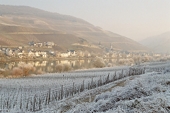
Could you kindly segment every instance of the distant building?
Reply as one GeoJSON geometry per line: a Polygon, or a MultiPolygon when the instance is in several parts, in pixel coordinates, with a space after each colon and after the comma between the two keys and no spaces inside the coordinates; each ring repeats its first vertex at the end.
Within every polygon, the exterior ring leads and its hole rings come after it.
{"type": "Polygon", "coordinates": [[[48,51],[48,53],[47,51],[48,55],[52,56],[56,56],[56,52],[54,51],[48,51]]]}
{"type": "Polygon", "coordinates": [[[68,53],[62,53],[61,52],[60,57],[66,58],[70,56],[68,53]]]}
{"type": "Polygon", "coordinates": [[[35,55],[34,52],[30,51],[28,53],[28,57],[32,58],[36,56],[35,55]]]}
{"type": "Polygon", "coordinates": [[[74,50],[69,50],[67,51],[69,56],[76,56],[76,51],[74,50]]]}
{"type": "Polygon", "coordinates": [[[23,47],[21,46],[19,46],[18,49],[23,49],[23,47]]]}
{"type": "Polygon", "coordinates": [[[35,46],[37,44],[33,41],[32,41],[30,42],[29,43],[30,46],[35,46]]]}
{"type": "Polygon", "coordinates": [[[41,57],[43,58],[47,58],[47,52],[40,52],[41,57]]]}
{"type": "Polygon", "coordinates": [[[44,46],[47,46],[48,48],[52,48],[53,45],[54,47],[55,43],[53,42],[44,42],[44,46]]]}
{"type": "Polygon", "coordinates": [[[30,46],[41,47],[43,46],[43,43],[39,42],[36,42],[33,41],[29,42],[29,44],[30,46]]]}
{"type": "Polygon", "coordinates": [[[41,42],[37,43],[36,42],[36,47],[42,47],[43,45],[43,43],[39,43],[41,42]]]}
{"type": "Polygon", "coordinates": [[[13,56],[13,51],[11,49],[7,48],[5,52],[6,55],[9,56],[13,56]]]}

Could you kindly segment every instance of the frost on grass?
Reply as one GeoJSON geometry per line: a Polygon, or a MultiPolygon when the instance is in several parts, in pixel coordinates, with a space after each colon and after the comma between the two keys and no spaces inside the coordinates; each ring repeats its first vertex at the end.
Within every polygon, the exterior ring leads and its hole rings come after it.
{"type": "MultiPolygon", "coordinates": [[[[132,113],[137,111],[145,113],[146,112],[169,112],[170,106],[169,108],[170,92],[169,88],[170,84],[169,69],[164,70],[163,68],[170,66],[166,66],[163,63],[162,66],[153,64],[154,65],[146,67],[148,74],[142,75],[140,77],[135,75],[130,77],[131,78],[126,77],[122,80],[126,80],[126,85],[122,87],[114,87],[120,81],[117,81],[109,84],[109,88],[113,87],[113,90],[110,92],[105,92],[101,89],[108,89],[107,85],[102,86],[104,87],[99,87],[99,90],[96,89],[92,90],[86,90],[79,94],[74,95],[74,97],[65,98],[60,101],[53,101],[47,105],[43,105],[39,107],[43,108],[39,111],[36,111],[36,113],[58,113],[62,112],[73,113],[90,113],[94,112],[103,113],[101,112],[110,113],[132,113]],[[158,72],[162,70],[165,72],[158,72]],[[101,93],[100,95],[96,96],[97,94],[101,93]],[[94,93],[95,95],[90,95],[94,93]],[[98,91],[99,93],[95,93],[98,91]]],[[[63,73],[47,74],[28,77],[16,79],[0,79],[1,91],[0,95],[2,100],[3,98],[6,106],[6,100],[8,99],[13,100],[10,102],[15,102],[11,93],[15,95],[17,100],[18,100],[14,109],[9,110],[9,113],[14,113],[19,112],[22,110],[26,113],[31,113],[31,111],[24,111],[24,109],[20,109],[20,105],[25,106],[26,104],[22,103],[27,99],[23,99],[35,94],[37,96],[43,94],[47,89],[47,92],[49,88],[57,90],[61,88],[61,84],[68,88],[73,86],[73,82],[80,86],[83,82],[83,80],[87,87],[87,84],[92,81],[99,80],[99,78],[103,79],[102,75],[108,76],[109,72],[110,76],[115,74],[115,70],[118,74],[123,72],[119,69],[128,69],[126,65],[125,67],[107,68],[100,69],[88,70],[77,72],[63,73]],[[25,91],[20,89],[26,88],[30,89],[25,91]],[[13,89],[14,91],[10,90],[13,89]],[[25,93],[21,92],[24,91],[25,93]],[[22,104],[18,103],[21,102],[22,104]]],[[[28,105],[31,107],[31,100],[28,105]]],[[[125,73],[127,71],[122,71],[125,73]]]]}
{"type": "Polygon", "coordinates": [[[101,94],[97,96],[96,97],[92,103],[89,103],[78,105],[72,110],[68,111],[68,113],[76,113],[80,112],[84,113],[89,112],[94,112],[103,113],[101,112],[110,113],[132,113],[136,112],[149,113],[157,112],[162,113],[169,113],[170,111],[170,78],[169,74],[158,74],[153,73],[149,74],[141,75],[140,77],[133,80],[127,82],[127,84],[123,87],[119,87],[115,88],[110,92],[106,92],[101,94]]]}

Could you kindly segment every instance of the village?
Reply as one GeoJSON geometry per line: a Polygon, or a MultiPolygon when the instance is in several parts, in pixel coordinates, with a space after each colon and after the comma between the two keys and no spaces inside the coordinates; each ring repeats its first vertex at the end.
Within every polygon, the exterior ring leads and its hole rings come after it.
{"type": "Polygon", "coordinates": [[[59,53],[53,49],[52,48],[57,45],[53,42],[42,42],[44,43],[39,42],[37,43],[32,41],[31,43],[30,41],[28,46],[9,47],[3,46],[0,47],[0,59],[6,58],[10,59],[14,58],[18,58],[22,60],[25,59],[31,59],[42,58],[46,59],[44,58],[55,57],[66,57],[64,58],[71,56],[76,56],[76,54],[74,50],[68,50],[67,52],[63,53],[59,53]]]}
{"type": "Polygon", "coordinates": [[[111,47],[106,49],[108,50],[104,54],[102,53],[95,53],[87,51],[88,50],[84,51],[78,50],[78,51],[70,49],[67,49],[69,50],[63,52],[54,50],[53,47],[57,46],[55,45],[58,45],[53,42],[36,42],[32,41],[28,43],[28,46],[9,47],[5,46],[0,46],[0,61],[7,60],[5,59],[11,60],[9,59],[28,60],[33,60],[50,59],[48,58],[55,59],[70,59],[75,58],[73,59],[80,58],[78,59],[90,58],[94,58],[97,56],[106,59],[125,59],[134,58],[137,60],[141,59],[141,62],[146,62],[154,59],[165,60],[169,58],[170,56],[169,54],[164,54],[148,52],[137,52],[119,51],[113,51],[111,47]]]}

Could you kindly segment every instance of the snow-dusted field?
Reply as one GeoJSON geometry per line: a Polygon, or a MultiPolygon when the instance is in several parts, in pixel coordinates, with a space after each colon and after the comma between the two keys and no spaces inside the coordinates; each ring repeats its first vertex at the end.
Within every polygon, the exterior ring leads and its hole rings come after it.
{"type": "MultiPolygon", "coordinates": [[[[145,68],[146,74],[131,76],[126,76],[129,72],[129,67],[126,66],[122,67],[116,67],[99,69],[83,70],[74,72],[66,73],[56,73],[52,74],[36,75],[31,76],[31,77],[15,79],[0,79],[0,112],[10,112],[8,113],[22,112],[27,113],[32,112],[43,113],[41,112],[48,113],[66,112],[69,113],[80,113],[105,112],[109,113],[118,112],[125,112],[129,113],[137,111],[142,112],[146,112],[156,110],[169,113],[169,101],[164,100],[170,100],[169,95],[170,97],[169,87],[170,83],[170,75],[167,71],[170,66],[169,62],[164,63],[160,63],[156,63],[144,64],[136,68],[145,68]],[[118,79],[122,72],[122,68],[124,75],[122,79],[117,80],[114,82],[109,82],[106,84],[99,87],[97,83],[94,88],[87,88],[89,83],[93,82],[96,83],[100,80],[103,81],[109,76],[111,80],[114,77],[118,79]],[[72,89],[73,87],[81,89],[82,83],[86,89],[82,93],[79,89],[78,93],[69,94],[66,96],[60,97],[62,90],[66,91],[72,89]],[[58,92],[59,97],[53,98],[58,94],[50,95],[57,92],[58,92]],[[50,101],[46,100],[51,97],[50,101]],[[44,98],[44,101],[39,98],[44,98]],[[38,108],[37,111],[34,107],[38,108]],[[31,102],[35,102],[35,105],[31,102]],[[43,104],[37,104],[42,102],[43,104]],[[38,107],[37,105],[42,105],[38,107]],[[28,110],[27,108],[32,108],[28,110]],[[49,96],[49,92],[51,92],[49,96]]],[[[66,94],[66,92],[63,93],[66,94]]]]}
{"type": "Polygon", "coordinates": [[[143,74],[145,75],[140,75],[136,77],[132,80],[130,78],[126,78],[125,85],[121,86],[117,86],[110,91],[104,92],[101,94],[97,95],[93,101],[91,102],[83,102],[79,104],[72,103],[69,105],[73,107],[66,112],[69,113],[118,113],[170,113],[170,73],[163,74],[152,72],[154,73],[143,74]]]}

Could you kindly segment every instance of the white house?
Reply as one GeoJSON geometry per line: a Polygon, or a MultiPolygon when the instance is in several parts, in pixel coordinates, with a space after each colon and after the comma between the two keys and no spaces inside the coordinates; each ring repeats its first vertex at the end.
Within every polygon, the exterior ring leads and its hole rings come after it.
{"type": "Polygon", "coordinates": [[[48,57],[47,56],[47,52],[40,52],[40,55],[44,58],[48,57]]]}
{"type": "Polygon", "coordinates": [[[130,58],[132,56],[131,53],[129,53],[125,56],[128,58],[130,58]]]}
{"type": "Polygon", "coordinates": [[[60,56],[66,58],[70,56],[70,54],[68,53],[61,53],[60,56]]]}
{"type": "Polygon", "coordinates": [[[75,50],[69,50],[67,51],[69,55],[70,56],[76,56],[76,54],[75,50]]]}
{"type": "Polygon", "coordinates": [[[54,42],[46,42],[46,45],[49,46],[54,46],[55,45],[54,42]]]}
{"type": "Polygon", "coordinates": [[[7,48],[5,52],[6,55],[9,56],[13,56],[13,51],[11,49],[7,48]]]}
{"type": "Polygon", "coordinates": [[[162,55],[160,54],[154,54],[155,57],[160,57],[162,55]]]}
{"type": "Polygon", "coordinates": [[[37,47],[42,47],[43,45],[43,43],[39,43],[41,42],[37,43],[36,44],[37,47]]]}
{"type": "Polygon", "coordinates": [[[30,51],[28,53],[28,57],[34,58],[33,57],[35,56],[34,52],[30,51]]]}
{"type": "Polygon", "coordinates": [[[18,49],[23,49],[23,47],[21,46],[19,46],[18,49]]]}
{"type": "Polygon", "coordinates": [[[55,43],[53,42],[44,42],[44,46],[47,46],[48,48],[52,48],[53,45],[54,47],[55,43]]]}
{"type": "Polygon", "coordinates": [[[18,52],[17,54],[19,58],[23,58],[24,56],[25,55],[21,52],[18,52]]]}
{"type": "Polygon", "coordinates": [[[35,55],[36,57],[40,57],[40,52],[37,52],[36,50],[35,55]]]}

